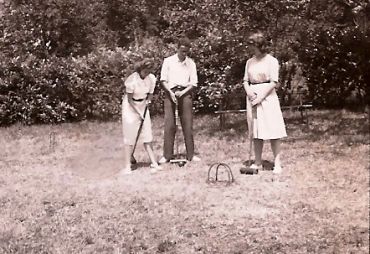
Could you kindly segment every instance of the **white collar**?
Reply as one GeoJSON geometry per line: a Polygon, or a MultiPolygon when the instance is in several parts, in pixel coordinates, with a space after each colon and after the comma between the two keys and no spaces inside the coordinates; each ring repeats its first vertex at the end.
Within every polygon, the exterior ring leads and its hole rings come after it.
{"type": "Polygon", "coordinates": [[[187,55],[183,61],[180,61],[180,60],[177,53],[175,54],[177,62],[182,64],[187,65],[188,59],[189,59],[187,55]]]}
{"type": "Polygon", "coordinates": [[[136,76],[137,79],[144,81],[147,79],[150,74],[145,77],[146,78],[141,78],[140,74],[138,73],[140,72],[136,72],[137,75],[136,76]]]}

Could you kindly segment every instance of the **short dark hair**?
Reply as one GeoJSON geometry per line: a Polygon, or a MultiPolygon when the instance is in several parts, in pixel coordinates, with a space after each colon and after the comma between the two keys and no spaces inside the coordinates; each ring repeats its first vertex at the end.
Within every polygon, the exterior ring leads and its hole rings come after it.
{"type": "Polygon", "coordinates": [[[252,44],[256,46],[262,53],[266,53],[270,50],[269,47],[271,43],[269,38],[268,38],[261,32],[257,32],[252,34],[248,37],[248,44],[252,44]]]}
{"type": "Polygon", "coordinates": [[[189,38],[187,37],[182,37],[178,39],[177,44],[178,47],[185,46],[189,48],[191,47],[191,42],[189,38]]]}
{"type": "Polygon", "coordinates": [[[144,59],[140,61],[136,63],[135,62],[134,69],[137,72],[141,72],[141,70],[146,69],[150,69],[154,67],[154,62],[150,59],[144,59]]]}

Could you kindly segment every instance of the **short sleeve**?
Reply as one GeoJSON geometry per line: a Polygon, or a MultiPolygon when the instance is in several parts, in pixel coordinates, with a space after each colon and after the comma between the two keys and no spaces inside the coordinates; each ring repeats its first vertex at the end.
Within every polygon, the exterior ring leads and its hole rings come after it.
{"type": "Polygon", "coordinates": [[[161,70],[161,74],[160,79],[162,81],[168,81],[168,76],[169,70],[168,70],[169,68],[168,59],[164,59],[161,70]]]}
{"type": "Polygon", "coordinates": [[[134,93],[136,81],[136,76],[135,74],[137,73],[134,73],[132,74],[126,79],[125,84],[125,89],[126,93],[134,93]]]}
{"type": "Polygon", "coordinates": [[[190,84],[194,85],[192,86],[197,86],[198,80],[197,72],[196,67],[196,65],[194,61],[191,61],[190,78],[190,84]]]}
{"type": "Polygon", "coordinates": [[[154,93],[156,83],[156,79],[155,75],[151,74],[149,74],[149,79],[151,83],[150,82],[150,86],[149,93],[152,94],[154,93]]]}
{"type": "Polygon", "coordinates": [[[276,82],[278,82],[279,78],[279,63],[277,59],[273,57],[272,56],[270,63],[270,80],[276,82]]]}
{"type": "Polygon", "coordinates": [[[248,59],[245,65],[245,70],[243,80],[244,82],[248,82],[249,81],[248,70],[248,65],[249,61],[248,59]]]}

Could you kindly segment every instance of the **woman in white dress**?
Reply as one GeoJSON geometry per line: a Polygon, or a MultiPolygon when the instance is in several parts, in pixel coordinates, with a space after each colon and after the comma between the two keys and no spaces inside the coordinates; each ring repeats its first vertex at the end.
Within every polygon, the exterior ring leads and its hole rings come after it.
{"type": "Polygon", "coordinates": [[[262,153],[264,140],[270,140],[272,149],[274,156],[274,173],[281,173],[282,169],[280,156],[281,152],[281,143],[280,139],[287,136],[284,121],[282,114],[278,97],[276,93],[276,87],[278,86],[279,68],[279,64],[277,59],[271,55],[267,53],[267,46],[268,42],[262,33],[254,33],[248,39],[248,49],[254,55],[246,63],[243,84],[246,92],[248,128],[253,135],[255,162],[250,166],[255,169],[262,169],[262,153]],[[253,118],[253,131],[252,128],[252,116],[253,118]]]}
{"type": "Polygon", "coordinates": [[[122,103],[122,121],[123,131],[124,153],[124,166],[120,174],[129,174],[132,172],[130,159],[132,154],[133,149],[141,122],[144,119],[143,125],[141,131],[138,141],[138,143],[143,143],[151,161],[151,171],[154,172],[161,168],[160,167],[157,162],[153,151],[151,143],[153,139],[151,119],[149,111],[148,109],[144,117],[145,108],[150,104],[155,87],[156,79],[154,75],[150,73],[153,67],[153,63],[149,60],[144,60],[135,65],[135,72],[128,77],[125,82],[125,92],[122,103]]]}

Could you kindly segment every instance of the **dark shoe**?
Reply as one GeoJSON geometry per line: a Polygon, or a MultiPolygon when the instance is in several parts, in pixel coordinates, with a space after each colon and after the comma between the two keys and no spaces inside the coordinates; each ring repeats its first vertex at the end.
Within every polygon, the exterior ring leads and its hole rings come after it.
{"type": "Polygon", "coordinates": [[[132,163],[130,164],[137,164],[137,162],[134,156],[131,156],[130,162],[132,163]]]}

